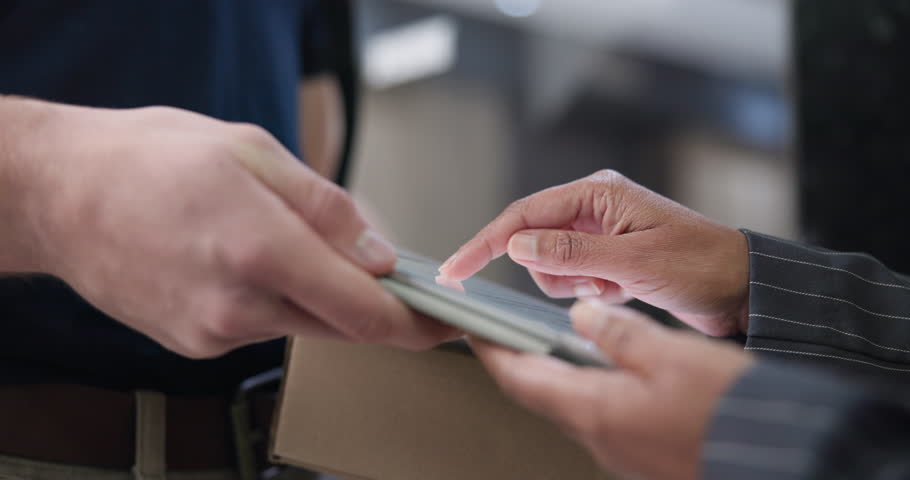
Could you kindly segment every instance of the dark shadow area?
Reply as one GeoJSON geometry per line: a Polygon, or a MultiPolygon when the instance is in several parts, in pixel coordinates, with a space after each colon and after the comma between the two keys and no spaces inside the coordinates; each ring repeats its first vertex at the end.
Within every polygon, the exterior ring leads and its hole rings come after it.
{"type": "Polygon", "coordinates": [[[910,49],[910,0],[799,0],[795,5],[795,83],[797,95],[802,224],[808,241],[838,250],[869,252],[897,271],[910,272],[910,252],[906,247],[906,238],[909,232],[906,184],[910,167],[910,91],[910,65],[907,54],[910,49]]]}

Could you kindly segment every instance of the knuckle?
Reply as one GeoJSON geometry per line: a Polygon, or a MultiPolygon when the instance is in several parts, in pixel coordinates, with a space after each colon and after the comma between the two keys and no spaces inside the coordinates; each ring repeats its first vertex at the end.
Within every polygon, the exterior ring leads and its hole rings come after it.
{"type": "Polygon", "coordinates": [[[585,246],[581,240],[570,232],[555,232],[550,243],[550,255],[554,263],[559,266],[568,267],[577,265],[581,260],[584,254],[584,250],[585,246]]]}
{"type": "Polygon", "coordinates": [[[244,319],[242,313],[242,308],[243,302],[238,299],[235,295],[225,294],[216,298],[210,303],[209,307],[202,320],[202,335],[213,340],[227,340],[239,338],[244,334],[244,319]]]}
{"type": "Polygon", "coordinates": [[[622,183],[628,179],[618,171],[611,169],[603,169],[596,172],[589,177],[589,180],[601,183],[612,184],[622,183]]]}
{"type": "Polygon", "coordinates": [[[525,209],[528,201],[527,197],[512,201],[506,208],[505,212],[513,214],[521,214],[525,209]]]}
{"type": "Polygon", "coordinates": [[[139,107],[135,109],[137,110],[151,115],[155,118],[161,120],[173,120],[177,116],[186,118],[189,117],[197,117],[208,118],[190,110],[185,109],[169,105],[150,105],[148,106],[139,107]]]}
{"type": "Polygon", "coordinates": [[[354,215],[356,209],[352,199],[343,188],[331,183],[319,181],[311,190],[307,204],[309,207],[309,214],[307,220],[313,224],[318,230],[340,219],[347,219],[354,215]]]}
{"type": "Polygon", "coordinates": [[[530,276],[540,290],[549,296],[552,296],[556,291],[553,279],[545,274],[539,273],[529,269],[530,276]]]}
{"type": "Polygon", "coordinates": [[[206,344],[204,345],[196,345],[189,347],[183,352],[181,352],[183,356],[193,360],[203,360],[214,359],[223,355],[226,353],[226,349],[219,348],[206,344]]]}
{"type": "Polygon", "coordinates": [[[623,285],[624,290],[631,295],[638,297],[645,297],[654,295],[661,291],[665,292],[669,289],[671,282],[663,277],[659,276],[643,274],[643,276],[639,279],[628,282],[623,285]]]}
{"type": "Polygon", "coordinates": [[[360,342],[373,343],[385,343],[392,335],[392,324],[377,317],[374,316],[370,317],[363,317],[362,320],[353,325],[350,334],[353,340],[360,342]]]}
{"type": "Polygon", "coordinates": [[[223,252],[221,256],[229,271],[241,280],[252,281],[258,281],[269,274],[272,257],[271,247],[267,241],[259,238],[255,238],[250,240],[234,242],[227,246],[222,247],[223,252]]]}
{"type": "Polygon", "coordinates": [[[391,329],[389,325],[374,318],[359,323],[356,327],[354,332],[355,338],[359,341],[373,343],[383,343],[391,337],[391,329]]]}
{"type": "Polygon", "coordinates": [[[554,298],[570,298],[574,297],[574,293],[572,287],[569,283],[563,283],[560,278],[541,273],[533,273],[532,278],[543,293],[549,297],[554,298]]]}
{"type": "Polygon", "coordinates": [[[163,105],[152,105],[135,108],[131,110],[136,114],[133,118],[145,127],[159,128],[165,126],[169,127],[177,123],[185,125],[188,119],[192,118],[193,113],[175,107],[163,105]]]}
{"type": "Polygon", "coordinates": [[[206,296],[200,306],[196,321],[187,337],[190,338],[193,354],[209,357],[222,355],[232,349],[249,343],[250,339],[261,338],[261,331],[267,327],[267,319],[259,315],[262,298],[256,289],[246,287],[217,288],[206,296]]]}
{"type": "Polygon", "coordinates": [[[636,326],[627,321],[615,321],[615,316],[600,333],[600,338],[597,339],[597,343],[605,347],[609,355],[616,361],[622,363],[630,357],[630,352],[633,348],[636,337],[636,326]]]}
{"type": "Polygon", "coordinates": [[[275,146],[277,141],[274,138],[266,129],[256,124],[248,123],[238,123],[233,125],[235,136],[241,141],[255,146],[269,148],[275,146]]]}
{"type": "Polygon", "coordinates": [[[182,339],[179,353],[184,356],[191,359],[198,360],[210,359],[218,357],[226,353],[228,349],[221,343],[201,329],[200,330],[187,335],[182,339]]]}
{"type": "Polygon", "coordinates": [[[161,119],[171,118],[174,115],[182,112],[181,110],[175,107],[162,105],[152,105],[138,108],[138,110],[152,118],[161,119]]]}
{"type": "Polygon", "coordinates": [[[615,208],[623,205],[622,198],[624,189],[628,179],[617,171],[606,169],[597,172],[589,177],[585,183],[590,202],[598,216],[606,216],[610,212],[614,212],[615,208]]]}
{"type": "Polygon", "coordinates": [[[313,201],[319,218],[330,218],[353,212],[355,208],[353,201],[346,191],[337,185],[327,182],[319,182],[322,184],[321,188],[315,188],[313,201]]]}
{"type": "Polygon", "coordinates": [[[511,202],[497,218],[498,220],[513,219],[521,219],[523,223],[526,223],[526,219],[529,206],[532,197],[525,197],[511,202]]]}

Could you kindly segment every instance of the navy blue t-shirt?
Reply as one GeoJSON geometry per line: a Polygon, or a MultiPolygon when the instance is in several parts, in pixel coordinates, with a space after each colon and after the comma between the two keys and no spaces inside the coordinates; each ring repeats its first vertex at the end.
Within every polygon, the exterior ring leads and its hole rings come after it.
{"type": "MultiPolygon", "coordinates": [[[[321,71],[326,53],[325,26],[320,23],[320,6],[317,0],[161,0],[139,1],[109,0],[0,0],[0,93],[23,95],[72,104],[120,108],[155,105],[180,107],[225,120],[250,122],[263,126],[293,152],[298,152],[297,84],[303,74],[321,71]]],[[[61,281],[50,277],[0,278],[0,384],[55,382],[74,383],[119,389],[153,389],[174,394],[206,394],[228,392],[245,378],[281,364],[284,342],[275,341],[244,348],[217,359],[200,361],[180,357],[96,310],[61,281]]]]}

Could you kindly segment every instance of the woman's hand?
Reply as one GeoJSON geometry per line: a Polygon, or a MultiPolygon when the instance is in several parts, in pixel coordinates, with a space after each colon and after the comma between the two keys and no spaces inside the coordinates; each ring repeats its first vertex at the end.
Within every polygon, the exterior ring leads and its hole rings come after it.
{"type": "Polygon", "coordinates": [[[621,307],[609,307],[597,301],[587,301],[576,306],[572,311],[576,329],[596,343],[619,368],[612,370],[575,367],[550,357],[519,353],[476,340],[471,340],[476,352],[505,392],[527,408],[552,420],[570,436],[589,450],[601,466],[609,470],[663,480],[688,480],[700,477],[701,444],[715,403],[754,360],[740,349],[688,333],[679,333],[660,326],[634,311],[621,307]]]}
{"type": "Polygon", "coordinates": [[[748,248],[745,236],[735,230],[716,223],[611,171],[602,171],[578,181],[548,189],[515,202],[453,255],[440,270],[444,277],[459,281],[476,273],[492,260],[507,252],[514,261],[526,267],[542,290],[552,297],[577,297],[598,296],[609,302],[624,301],[631,296],[671,312],[694,327],[710,335],[723,336],[744,332],[747,326],[748,280],[748,248]]]}

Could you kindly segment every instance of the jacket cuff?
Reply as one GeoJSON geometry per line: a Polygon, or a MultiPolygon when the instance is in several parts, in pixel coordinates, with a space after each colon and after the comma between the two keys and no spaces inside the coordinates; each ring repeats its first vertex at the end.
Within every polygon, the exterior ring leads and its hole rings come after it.
{"type": "Polygon", "coordinates": [[[745,348],[765,357],[785,359],[826,366],[836,365],[843,374],[892,379],[910,372],[910,354],[901,339],[910,338],[910,324],[907,320],[906,305],[910,304],[910,285],[875,259],[864,254],[840,253],[772,237],[747,230],[741,230],[749,242],[749,323],[745,348]]]}

